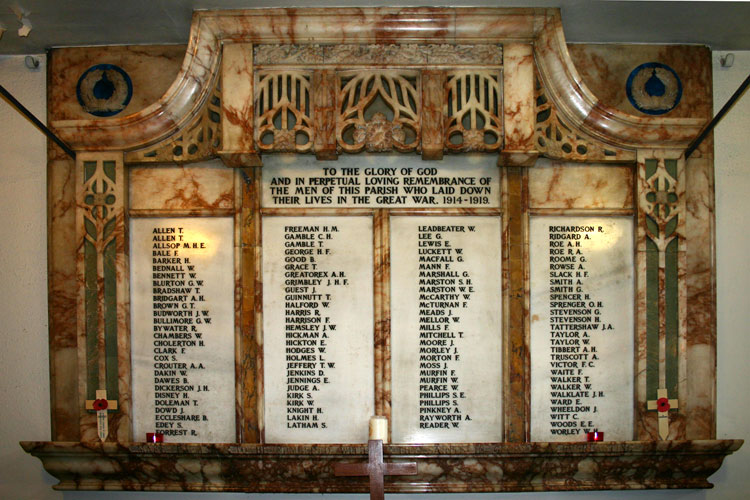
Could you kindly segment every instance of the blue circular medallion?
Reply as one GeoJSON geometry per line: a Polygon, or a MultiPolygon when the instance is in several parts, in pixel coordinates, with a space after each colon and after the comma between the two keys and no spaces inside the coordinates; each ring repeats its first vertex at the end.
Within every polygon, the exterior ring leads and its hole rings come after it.
{"type": "Polygon", "coordinates": [[[117,66],[109,64],[98,64],[85,71],[78,81],[76,90],[79,103],[86,112],[99,117],[107,117],[115,115],[125,109],[130,101],[133,89],[130,77],[124,70],[117,66]]]}
{"type": "Polygon", "coordinates": [[[660,115],[668,112],[675,108],[681,99],[682,91],[682,84],[676,72],[670,67],[664,64],[656,62],[648,62],[640,65],[631,72],[626,83],[626,90],[629,101],[637,110],[650,115],[660,115]]]}

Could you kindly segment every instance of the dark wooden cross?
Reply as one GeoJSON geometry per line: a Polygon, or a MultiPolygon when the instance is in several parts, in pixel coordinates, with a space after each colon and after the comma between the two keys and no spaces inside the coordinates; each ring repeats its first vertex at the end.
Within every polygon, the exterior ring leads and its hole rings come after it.
{"type": "Polygon", "coordinates": [[[369,458],[368,463],[348,464],[334,464],[334,472],[336,476],[369,476],[370,482],[370,500],[384,500],[384,476],[389,475],[417,475],[417,464],[413,462],[407,463],[383,463],[383,444],[382,440],[369,440],[368,444],[369,458]]]}

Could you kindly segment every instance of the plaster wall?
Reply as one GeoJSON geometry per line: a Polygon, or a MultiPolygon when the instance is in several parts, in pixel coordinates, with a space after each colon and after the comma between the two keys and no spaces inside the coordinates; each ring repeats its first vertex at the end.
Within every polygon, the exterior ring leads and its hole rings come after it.
{"type": "MultiPolygon", "coordinates": [[[[45,137],[3,101],[0,105],[0,499],[65,500],[97,500],[256,499],[260,500],[367,499],[368,495],[325,495],[211,494],[99,492],[57,492],[50,489],[56,480],[45,473],[39,461],[23,452],[18,444],[19,440],[44,440],[50,438],[47,337],[46,256],[46,158],[45,137]]],[[[750,262],[746,257],[746,249],[750,247],[750,221],[746,196],[750,191],[750,96],[746,95],[718,127],[715,134],[718,286],[718,438],[750,438],[750,393],[747,389],[750,367],[747,358],[750,353],[750,304],[747,284],[750,280],[750,262]]],[[[729,457],[720,471],[711,478],[716,487],[710,490],[646,491],[528,494],[420,495],[388,495],[403,500],[557,499],[654,500],[745,499],[750,485],[750,443],[746,443],[739,452],[729,457]]],[[[0,56],[0,83],[42,119],[45,115],[45,57],[38,56],[42,64],[38,70],[27,70],[23,56],[0,56]]],[[[717,58],[724,53],[714,53],[714,100],[717,111],[750,72],[750,51],[736,52],[734,67],[727,69],[720,68],[717,58]]]]}

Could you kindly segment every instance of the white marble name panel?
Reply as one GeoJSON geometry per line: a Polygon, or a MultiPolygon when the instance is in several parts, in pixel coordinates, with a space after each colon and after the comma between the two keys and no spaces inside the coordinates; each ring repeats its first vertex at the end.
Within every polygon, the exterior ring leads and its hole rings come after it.
{"type": "Polygon", "coordinates": [[[262,206],[267,208],[332,207],[366,208],[461,207],[489,207],[496,208],[500,206],[500,171],[492,155],[455,155],[441,161],[425,162],[417,155],[341,155],[337,162],[321,162],[308,155],[270,155],[264,159],[262,190],[262,206]]]}
{"type": "Polygon", "coordinates": [[[391,308],[392,392],[392,439],[394,443],[415,443],[500,442],[503,438],[502,413],[502,363],[501,218],[490,216],[420,217],[391,216],[391,308]]]}
{"type": "Polygon", "coordinates": [[[595,217],[540,216],[530,218],[531,325],[530,330],[531,378],[531,437],[533,441],[585,441],[587,432],[595,430],[603,432],[607,441],[633,439],[634,317],[634,273],[633,220],[626,217],[595,217]]]}
{"type": "Polygon", "coordinates": [[[165,442],[235,442],[235,408],[234,219],[223,217],[219,218],[131,218],[131,324],[134,431],[134,441],[145,441],[147,432],[163,433],[165,442]]]}
{"type": "Polygon", "coordinates": [[[263,220],[263,322],[265,409],[265,435],[267,443],[362,443],[368,440],[369,419],[374,413],[373,228],[371,217],[284,217],[266,216],[263,220]]]}

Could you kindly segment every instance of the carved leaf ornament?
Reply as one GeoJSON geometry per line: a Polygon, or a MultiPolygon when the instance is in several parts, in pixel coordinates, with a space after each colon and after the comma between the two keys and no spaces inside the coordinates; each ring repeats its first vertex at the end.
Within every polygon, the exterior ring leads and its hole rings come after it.
{"type": "Polygon", "coordinates": [[[383,152],[395,150],[402,152],[416,151],[420,143],[419,86],[419,73],[415,71],[386,71],[348,72],[341,74],[342,89],[339,94],[339,105],[340,115],[337,121],[337,136],[339,149],[348,153],[357,153],[365,150],[369,152],[383,152]]]}

